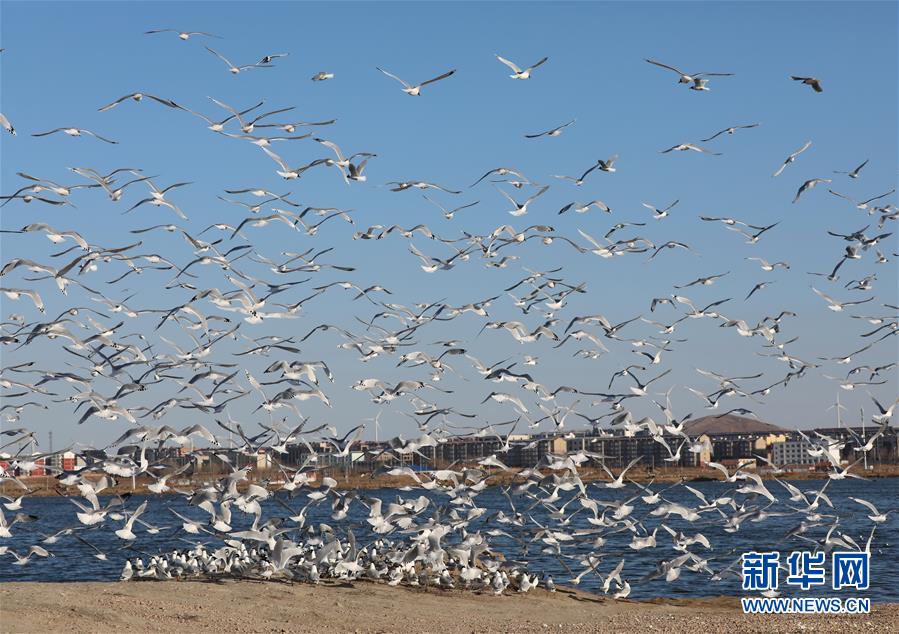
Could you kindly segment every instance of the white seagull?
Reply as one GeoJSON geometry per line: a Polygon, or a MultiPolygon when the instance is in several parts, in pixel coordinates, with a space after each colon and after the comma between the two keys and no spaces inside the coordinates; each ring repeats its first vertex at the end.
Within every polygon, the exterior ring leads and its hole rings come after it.
{"type": "Polygon", "coordinates": [[[61,127],[45,132],[32,134],[33,137],[42,137],[54,134],[60,132],[64,132],[67,136],[78,137],[88,135],[110,144],[118,144],[118,142],[102,136],[89,130],[73,127],[61,127]]]}
{"type": "Polygon", "coordinates": [[[379,67],[376,67],[379,71],[401,83],[403,87],[402,91],[411,96],[420,96],[421,90],[424,86],[441,80],[449,77],[455,73],[455,69],[450,70],[440,75],[416,85],[412,85],[393,74],[379,67]]]}
{"type": "Polygon", "coordinates": [[[543,64],[548,61],[548,57],[544,57],[536,63],[529,67],[523,70],[516,65],[515,63],[496,54],[496,58],[502,63],[510,68],[514,72],[509,78],[525,80],[530,78],[532,71],[543,64]]]}

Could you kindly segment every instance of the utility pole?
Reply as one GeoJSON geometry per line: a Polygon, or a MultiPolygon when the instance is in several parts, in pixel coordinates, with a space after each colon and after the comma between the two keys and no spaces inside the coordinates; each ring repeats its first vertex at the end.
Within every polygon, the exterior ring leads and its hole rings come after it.
{"type": "MultiPolygon", "coordinates": [[[[866,430],[864,410],[863,408],[860,408],[860,412],[862,429],[862,438],[865,443],[867,443],[866,430]]],[[[864,470],[867,471],[868,469],[867,456],[868,452],[863,450],[864,462],[864,470]]]]}

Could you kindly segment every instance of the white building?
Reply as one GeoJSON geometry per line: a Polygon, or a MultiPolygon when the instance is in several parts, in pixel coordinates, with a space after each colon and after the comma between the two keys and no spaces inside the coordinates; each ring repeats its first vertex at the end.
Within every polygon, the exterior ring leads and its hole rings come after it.
{"type": "MultiPolygon", "coordinates": [[[[781,467],[787,465],[813,465],[819,462],[828,460],[827,455],[813,456],[808,451],[814,451],[817,446],[802,438],[799,439],[773,443],[769,446],[771,453],[771,460],[776,466],[781,467]]],[[[828,450],[832,457],[839,463],[840,459],[838,450],[835,447],[828,450]]]]}

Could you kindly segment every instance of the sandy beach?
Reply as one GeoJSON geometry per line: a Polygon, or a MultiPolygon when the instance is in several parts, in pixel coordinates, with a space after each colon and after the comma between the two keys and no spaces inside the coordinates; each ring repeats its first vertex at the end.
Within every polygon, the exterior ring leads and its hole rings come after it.
{"type": "Polygon", "coordinates": [[[333,633],[355,632],[362,633],[412,632],[416,633],[585,632],[663,631],[670,632],[793,632],[801,630],[820,632],[878,632],[899,631],[899,604],[875,605],[871,615],[837,616],[744,616],[735,598],[642,602],[606,599],[566,589],[551,593],[539,589],[524,595],[495,596],[458,590],[416,590],[363,582],[348,585],[312,585],[271,582],[170,582],[0,583],[0,632],[192,632],[266,633],[271,632],[333,633]]]}

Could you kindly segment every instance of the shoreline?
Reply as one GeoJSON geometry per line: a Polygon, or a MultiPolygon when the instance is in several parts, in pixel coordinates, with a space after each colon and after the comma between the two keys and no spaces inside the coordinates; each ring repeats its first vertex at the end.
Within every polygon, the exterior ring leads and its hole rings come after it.
{"type": "MultiPolygon", "coordinates": [[[[692,469],[670,469],[654,471],[638,470],[629,471],[627,479],[642,484],[650,482],[661,483],[724,481],[720,471],[713,469],[696,468],[692,469]]],[[[346,477],[336,471],[330,474],[337,482],[336,490],[399,489],[403,487],[421,488],[411,477],[379,475],[375,478],[361,474],[346,477]]],[[[118,478],[117,486],[102,490],[104,495],[110,495],[130,493],[141,495],[171,495],[180,493],[176,489],[183,487],[192,488],[221,478],[224,474],[220,473],[198,474],[188,483],[176,484],[171,482],[172,490],[161,494],[151,493],[146,486],[153,481],[148,478],[137,478],[136,486],[132,488],[130,478],[118,478]]],[[[61,486],[54,476],[33,476],[18,478],[33,491],[28,495],[39,497],[63,495],[70,496],[80,496],[77,486],[61,486]]],[[[780,479],[793,481],[800,480],[827,480],[828,471],[793,471],[777,474],[759,470],[758,475],[764,480],[780,479]]],[[[253,478],[239,483],[238,488],[243,491],[251,483],[265,486],[272,492],[280,490],[282,482],[265,480],[280,476],[280,472],[252,472],[253,478]]],[[[488,469],[487,486],[505,486],[525,481],[518,476],[518,469],[506,472],[488,469]]],[[[899,477],[899,465],[879,465],[874,470],[864,473],[864,478],[871,479],[899,477]]],[[[611,480],[602,469],[582,468],[578,473],[583,483],[606,482],[611,480]]],[[[4,481],[0,483],[0,494],[16,496],[21,494],[22,489],[13,482],[4,481]]],[[[314,489],[320,487],[320,481],[315,481],[303,486],[314,489]]]]}
{"type": "Polygon", "coordinates": [[[870,615],[743,615],[737,596],[702,599],[656,599],[649,601],[616,600],[563,587],[553,594],[539,588],[528,593],[497,596],[465,590],[413,589],[369,582],[306,584],[275,582],[231,581],[213,582],[197,581],[135,582],[12,582],[0,584],[0,632],[45,633],[79,631],[127,633],[189,631],[193,633],[332,632],[465,632],[611,632],[659,630],[706,633],[713,628],[744,632],[794,632],[801,629],[819,632],[843,632],[848,629],[899,631],[899,604],[874,604],[870,615]]]}

